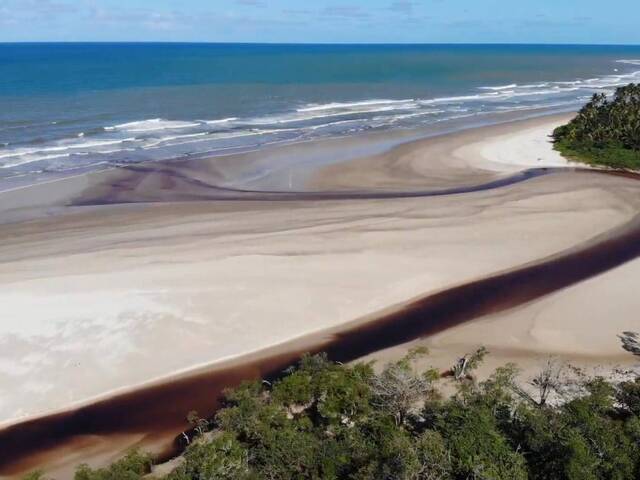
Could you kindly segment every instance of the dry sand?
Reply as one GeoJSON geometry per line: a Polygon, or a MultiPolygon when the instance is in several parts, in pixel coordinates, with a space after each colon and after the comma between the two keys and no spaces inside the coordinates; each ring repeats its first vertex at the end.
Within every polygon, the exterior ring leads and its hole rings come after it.
{"type": "Polygon", "coordinates": [[[473,129],[407,143],[382,154],[336,164],[323,168],[310,180],[313,187],[322,190],[342,189],[347,190],[362,188],[372,189],[445,188],[452,186],[472,185],[493,180],[499,175],[536,167],[558,167],[569,166],[567,161],[552,149],[549,136],[555,126],[565,123],[571,115],[557,115],[550,118],[535,119],[473,129]]]}
{"type": "MultiPolygon", "coordinates": [[[[271,202],[267,201],[168,201],[98,206],[65,206],[130,181],[127,172],[107,172],[0,194],[0,287],[0,301],[6,316],[0,327],[0,390],[0,421],[9,424],[21,418],[54,411],[184,371],[340,325],[418,296],[513,268],[571,248],[627,222],[640,212],[640,183],[632,179],[570,170],[497,189],[442,197],[271,202]]],[[[636,315],[640,300],[631,287],[640,274],[640,262],[634,262],[519,308],[445,331],[426,340],[433,352],[432,363],[445,368],[456,355],[484,343],[494,354],[493,363],[515,360],[530,368],[550,353],[589,363],[629,363],[614,335],[638,326],[636,315]]],[[[467,131],[403,145],[387,153],[324,167],[308,181],[308,188],[326,190],[433,188],[479,184],[531,166],[567,166],[549,145],[547,134],[566,117],[550,117],[467,131]]],[[[126,194],[159,201],[153,176],[131,188],[126,194]]],[[[187,165],[176,168],[200,179],[211,178],[217,159],[197,167],[187,165]]],[[[402,354],[403,346],[378,355],[381,359],[402,354]]],[[[226,159],[226,184],[233,184],[230,159],[226,159]]],[[[173,184],[164,190],[178,191],[186,185],[173,184]]],[[[250,171],[250,163],[238,163],[241,171],[250,171]]]]}

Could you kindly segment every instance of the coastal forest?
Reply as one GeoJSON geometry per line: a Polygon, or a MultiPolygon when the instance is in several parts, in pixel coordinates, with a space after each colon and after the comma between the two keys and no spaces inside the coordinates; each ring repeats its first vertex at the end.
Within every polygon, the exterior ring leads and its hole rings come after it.
{"type": "Polygon", "coordinates": [[[616,89],[615,95],[610,100],[605,93],[594,94],[590,101],[579,111],[576,117],[567,124],[556,129],[553,134],[556,149],[568,158],[594,165],[620,169],[636,170],[640,168],[640,84],[631,84],[616,89]]]}
{"type": "MultiPolygon", "coordinates": [[[[275,381],[251,381],[225,393],[224,404],[213,418],[200,418],[195,411],[187,416],[192,428],[181,435],[187,446],[182,456],[152,471],[153,457],[134,451],[109,467],[96,470],[84,465],[77,469],[74,480],[137,480],[143,478],[168,480],[341,479],[364,480],[600,480],[640,479],[640,376],[637,371],[618,371],[595,377],[551,357],[530,380],[523,380],[515,365],[508,364],[494,371],[486,380],[478,381],[475,373],[488,352],[482,348],[456,361],[445,373],[428,367],[428,351],[413,349],[405,358],[376,370],[374,363],[338,364],[321,355],[307,356],[275,381]]],[[[623,349],[640,357],[640,336],[632,331],[620,335],[623,349]]],[[[25,479],[42,480],[47,477],[36,472],[25,479]]]]}

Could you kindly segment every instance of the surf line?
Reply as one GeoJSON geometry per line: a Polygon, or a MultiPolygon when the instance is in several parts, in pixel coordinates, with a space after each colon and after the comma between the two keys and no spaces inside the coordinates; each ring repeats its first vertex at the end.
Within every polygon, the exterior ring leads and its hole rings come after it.
{"type": "MultiPolygon", "coordinates": [[[[277,378],[285,368],[294,363],[305,353],[326,352],[331,360],[344,362],[355,360],[369,354],[427,336],[490,314],[502,312],[535,300],[605,272],[640,256],[640,214],[626,223],[582,244],[532,263],[420,297],[334,329],[304,337],[205,368],[198,371],[64,412],[45,416],[14,425],[0,431],[0,475],[18,474],[47,464],[86,436],[97,436],[103,446],[110,443],[117,452],[120,434],[142,434],[144,438],[139,446],[163,444],[160,460],[179,454],[181,446],[175,439],[184,428],[187,411],[196,410],[205,415],[213,415],[220,405],[220,398],[224,389],[236,386],[243,381],[262,378],[277,378]]],[[[638,177],[627,173],[593,172],[599,173],[638,177]]]]}

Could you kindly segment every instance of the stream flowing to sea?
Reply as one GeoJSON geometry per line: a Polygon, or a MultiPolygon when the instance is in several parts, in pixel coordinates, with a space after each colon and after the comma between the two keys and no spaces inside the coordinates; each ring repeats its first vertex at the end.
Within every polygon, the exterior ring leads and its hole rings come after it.
{"type": "MultiPolygon", "coordinates": [[[[265,378],[273,380],[305,353],[325,352],[332,361],[348,362],[378,351],[417,339],[493,313],[503,312],[593,277],[640,257],[640,215],[635,215],[630,221],[609,231],[605,234],[553,255],[507,271],[497,273],[417,298],[395,308],[373,315],[366,321],[355,322],[293,340],[161,382],[123,393],[76,408],[19,423],[0,430],[0,475],[17,475],[50,464],[69,451],[79,451],[84,448],[82,438],[101,438],[101,448],[117,451],[123,435],[143,435],[139,445],[143,447],[154,445],[159,460],[167,460],[184,448],[185,412],[196,410],[208,416],[213,414],[219,406],[222,392],[246,380],[265,378]]],[[[422,191],[422,196],[468,193],[499,188],[547,175],[620,175],[639,181],[640,175],[632,173],[577,169],[535,169],[521,172],[503,180],[447,192],[422,191]]],[[[302,195],[296,199],[318,201],[317,195],[302,195]]],[[[418,196],[419,192],[411,192],[410,196],[418,196]]]]}
{"type": "MultiPolygon", "coordinates": [[[[22,175],[35,179],[116,165],[128,165],[127,172],[135,178],[146,175],[149,166],[133,165],[145,161],[216,155],[259,148],[268,144],[350,135],[368,131],[424,128],[457,118],[474,123],[502,112],[573,111],[595,92],[611,93],[617,86],[640,80],[640,47],[542,46],[322,46],[143,44],[0,44],[0,179],[0,183],[22,175]]],[[[417,298],[392,311],[381,312],[367,321],[349,324],[186,375],[66,411],[29,420],[0,430],[0,474],[16,474],[57,461],[70,451],[81,451],[88,439],[100,439],[102,449],[116,451],[122,436],[140,435],[142,445],[154,445],[166,458],[179,451],[185,412],[195,409],[209,415],[215,411],[221,390],[248,378],[274,378],[304,352],[326,351],[332,360],[347,361],[490,314],[505,311],[603,273],[640,256],[640,216],[597,238],[538,261],[417,298]]],[[[490,183],[441,191],[323,193],[259,193],[266,200],[312,200],[461,194],[498,188],[546,175],[622,175],[610,172],[533,169],[490,183]]],[[[86,204],[97,205],[116,202],[106,194],[86,204]]],[[[239,190],[225,193],[241,197],[257,193],[239,190]]],[[[197,184],[219,196],[217,186],[197,184]]]]}

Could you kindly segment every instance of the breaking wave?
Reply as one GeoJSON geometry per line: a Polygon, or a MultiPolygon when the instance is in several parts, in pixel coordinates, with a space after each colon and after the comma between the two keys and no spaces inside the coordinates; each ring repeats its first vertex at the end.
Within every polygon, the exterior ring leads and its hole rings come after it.
{"type": "MultiPolygon", "coordinates": [[[[233,117],[193,120],[154,118],[137,120],[76,132],[72,136],[50,140],[37,138],[26,144],[0,143],[0,175],[5,177],[29,172],[66,170],[100,165],[117,164],[237,151],[260,145],[350,134],[374,129],[419,127],[450,119],[496,112],[532,110],[542,108],[571,110],[595,92],[612,93],[616,87],[632,82],[640,82],[640,70],[621,73],[616,69],[615,73],[592,78],[519,84],[481,86],[467,94],[431,98],[375,99],[298,104],[287,110],[243,118],[233,117]]],[[[18,128],[38,128],[36,124],[0,124],[0,130],[18,128]]],[[[615,64],[640,66],[640,59],[619,59],[615,64]]]]}

